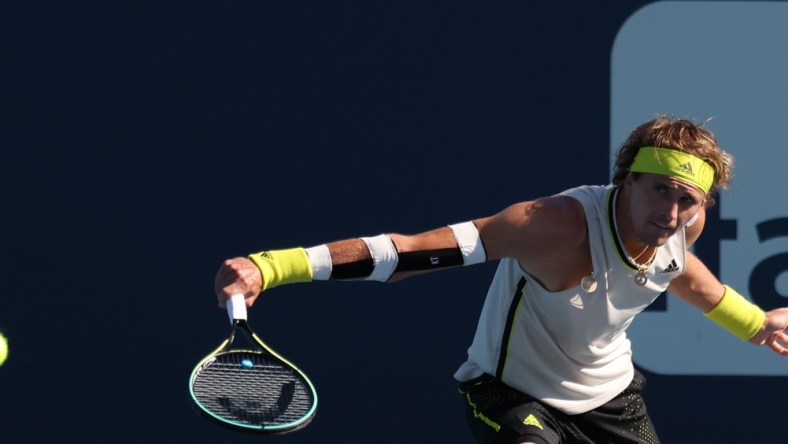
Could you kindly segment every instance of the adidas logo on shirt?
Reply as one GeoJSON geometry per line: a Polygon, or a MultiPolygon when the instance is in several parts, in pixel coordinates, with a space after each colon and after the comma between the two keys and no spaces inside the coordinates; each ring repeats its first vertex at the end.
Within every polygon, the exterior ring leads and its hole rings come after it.
{"type": "Polygon", "coordinates": [[[669,273],[674,272],[679,270],[678,266],[675,260],[676,259],[672,259],[670,264],[661,272],[664,273],[669,273]]]}

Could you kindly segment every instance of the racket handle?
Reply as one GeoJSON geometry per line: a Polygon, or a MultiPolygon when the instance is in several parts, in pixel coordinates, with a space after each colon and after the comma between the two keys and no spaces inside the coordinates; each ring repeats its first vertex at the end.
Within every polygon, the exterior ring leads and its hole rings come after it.
{"type": "Polygon", "coordinates": [[[235,294],[228,299],[226,304],[227,308],[228,315],[230,320],[231,325],[236,320],[247,320],[247,310],[243,294],[235,294]]]}

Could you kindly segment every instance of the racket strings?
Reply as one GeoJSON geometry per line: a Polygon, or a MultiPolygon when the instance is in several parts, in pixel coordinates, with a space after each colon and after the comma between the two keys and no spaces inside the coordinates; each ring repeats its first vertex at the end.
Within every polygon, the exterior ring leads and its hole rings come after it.
{"type": "Polygon", "coordinates": [[[203,408],[226,421],[244,425],[266,427],[290,424],[303,420],[311,411],[314,399],[311,391],[303,379],[292,369],[279,362],[270,360],[260,353],[242,351],[232,351],[219,355],[200,370],[193,381],[193,391],[196,398],[203,408]]]}

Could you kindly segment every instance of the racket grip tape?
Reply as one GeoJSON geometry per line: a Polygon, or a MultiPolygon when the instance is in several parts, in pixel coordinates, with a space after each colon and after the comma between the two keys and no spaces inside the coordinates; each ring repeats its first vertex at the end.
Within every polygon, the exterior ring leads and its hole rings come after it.
{"type": "Polygon", "coordinates": [[[244,294],[235,294],[230,297],[227,301],[226,306],[231,325],[235,320],[247,320],[247,308],[245,303],[244,294]]]}

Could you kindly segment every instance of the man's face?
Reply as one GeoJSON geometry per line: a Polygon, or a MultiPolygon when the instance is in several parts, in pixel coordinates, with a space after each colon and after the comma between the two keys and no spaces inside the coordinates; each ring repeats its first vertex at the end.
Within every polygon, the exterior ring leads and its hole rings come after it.
{"type": "Polygon", "coordinates": [[[664,245],[670,236],[674,234],[702,209],[705,194],[697,187],[671,177],[654,174],[642,173],[636,181],[631,174],[627,177],[625,184],[630,188],[630,214],[633,230],[636,237],[642,242],[649,245],[658,246],[664,245]]]}

